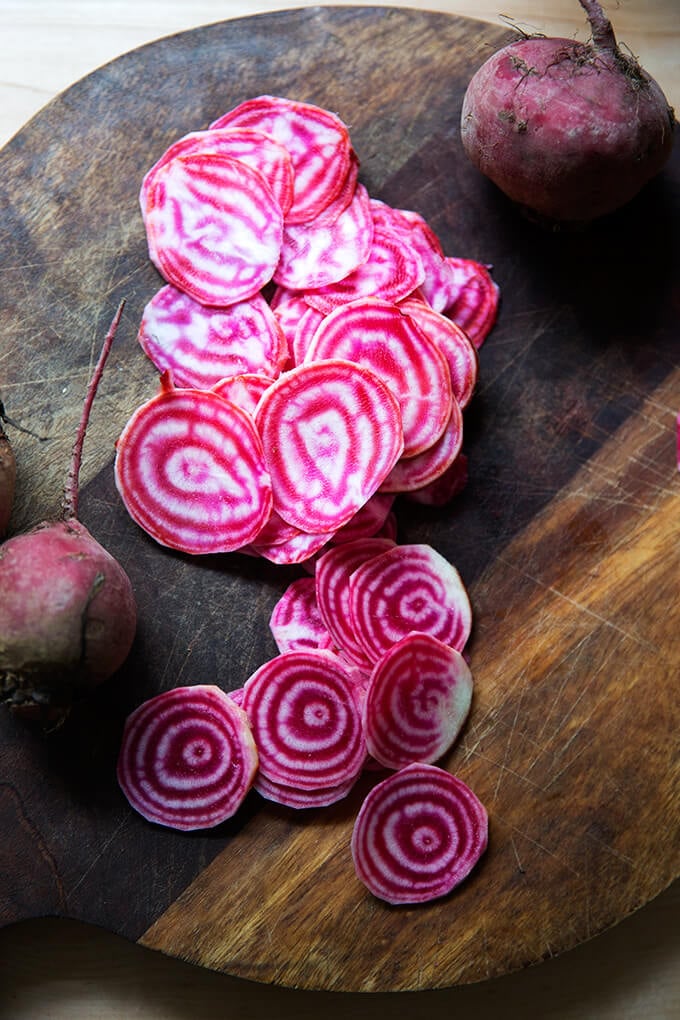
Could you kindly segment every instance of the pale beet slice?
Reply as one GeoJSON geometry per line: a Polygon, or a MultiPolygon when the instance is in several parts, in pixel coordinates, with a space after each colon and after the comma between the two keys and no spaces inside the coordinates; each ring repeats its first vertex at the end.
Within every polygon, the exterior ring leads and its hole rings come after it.
{"type": "Polygon", "coordinates": [[[270,617],[269,627],[280,652],[309,648],[322,648],[331,649],[334,643],[321,615],[317,602],[315,581],[313,577],[305,576],[291,582],[276,603],[270,617]]]}
{"type": "Polygon", "coordinates": [[[275,379],[288,361],[288,346],[282,330],[274,314],[260,292],[246,300],[220,308],[204,305],[170,284],[161,288],[145,306],[138,334],[138,341],[147,356],[160,372],[170,370],[176,386],[209,389],[225,377],[245,373],[258,373],[275,379]]]}
{"type": "Polygon", "coordinates": [[[467,407],[474,393],[479,373],[479,357],[476,349],[462,327],[446,316],[437,312],[426,303],[412,298],[406,298],[399,306],[403,312],[410,316],[422,330],[437,344],[447,360],[450,372],[453,394],[461,409],[467,407]]]}
{"type": "Polygon", "coordinates": [[[389,387],[373,373],[363,367],[341,359],[329,359],[306,363],[283,374],[262,396],[255,415],[274,489],[275,509],[284,520],[304,531],[315,533],[333,532],[345,524],[379,487],[403,451],[403,435],[399,405],[389,387]]]}
{"type": "Polygon", "coordinates": [[[318,557],[315,567],[316,600],[322,619],[337,645],[352,663],[369,669],[370,660],[356,632],[350,613],[350,593],[349,582],[351,574],[366,561],[394,547],[394,542],[391,538],[372,537],[356,539],[330,547],[318,557]]]}
{"type": "Polygon", "coordinates": [[[413,762],[435,763],[452,747],[470,711],[473,686],[472,674],[462,655],[456,650],[427,634],[412,632],[389,648],[374,666],[366,691],[363,706],[363,718],[367,749],[376,761],[389,769],[399,769],[413,762]]]}
{"type": "Polygon", "coordinates": [[[261,173],[240,160],[224,155],[198,153],[172,159],[158,170],[149,195],[146,213],[146,232],[150,259],[166,280],[201,303],[218,306],[231,305],[250,298],[271,280],[279,259],[283,234],[283,214],[270,188],[261,173]]]}
{"type": "Polygon", "coordinates": [[[257,750],[246,715],[234,699],[214,685],[197,685],[167,690],[143,703],[127,717],[122,738],[117,767],[117,776],[122,791],[133,808],[150,822],[184,831],[213,828],[234,815],[251,789],[258,765],[257,750]]]}
{"type": "Polygon", "coordinates": [[[270,516],[273,503],[272,487],[259,435],[250,414],[212,391],[175,388],[167,374],[162,376],[159,393],[135,410],[116,443],[115,484],[131,519],[160,544],[186,553],[201,554],[235,551],[255,539],[270,516]]]}
{"type": "Polygon", "coordinates": [[[469,598],[457,569],[432,546],[425,544],[406,544],[396,546],[374,557],[357,568],[350,576],[350,615],[358,640],[370,660],[375,662],[393,645],[412,631],[428,634],[462,652],[471,631],[472,615],[469,598]]]}
{"type": "Polygon", "coordinates": [[[262,95],[247,100],[223,115],[210,125],[212,129],[238,126],[253,128],[272,137],[286,148],[291,157],[294,175],[294,201],[286,215],[286,221],[291,224],[307,222],[323,211],[341,192],[351,168],[352,150],[347,128],[337,115],[315,105],[278,96],[262,95]]]}
{"type": "Polygon", "coordinates": [[[426,902],[446,896],[468,876],[483,855],[488,843],[488,814],[481,801],[463,781],[436,765],[412,763],[378,783],[367,795],[357,815],[351,839],[351,851],[357,877],[376,898],[392,904],[414,904],[426,902]]]}
{"type": "Polygon", "coordinates": [[[351,682],[337,656],[328,651],[316,649],[300,649],[282,653],[265,663],[248,678],[244,686],[243,708],[249,719],[258,750],[260,774],[276,783],[304,790],[319,790],[345,783],[358,775],[363,767],[366,751],[360,712],[351,682]]]}
{"type": "Polygon", "coordinates": [[[153,191],[159,170],[174,158],[198,154],[209,154],[226,155],[246,163],[261,173],[269,186],[284,216],[292,204],[294,179],[292,161],[286,148],[274,139],[260,131],[244,128],[206,130],[191,132],[171,144],[144,177],[140,192],[140,205],[143,219],[146,219],[147,208],[153,203],[153,191]]]}
{"type": "Polygon", "coordinates": [[[427,336],[411,316],[403,313],[397,304],[374,297],[367,297],[339,307],[325,317],[318,326],[304,356],[307,363],[323,359],[340,358],[363,366],[372,371],[388,385],[399,401],[404,439],[403,457],[411,457],[432,445],[444,431],[451,414],[453,398],[448,363],[438,344],[427,336]]]}

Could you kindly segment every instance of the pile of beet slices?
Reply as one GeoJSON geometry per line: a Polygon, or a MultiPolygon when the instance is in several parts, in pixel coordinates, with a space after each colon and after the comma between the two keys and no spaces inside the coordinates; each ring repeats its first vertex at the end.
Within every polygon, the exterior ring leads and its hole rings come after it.
{"type": "Polygon", "coordinates": [[[430,504],[445,504],[466,482],[462,413],[476,388],[479,348],[495,322],[500,292],[484,264],[448,255],[422,216],[371,198],[359,178],[359,161],[340,118],[312,104],[260,95],[171,145],[144,177],[140,199],[150,258],[166,282],[144,309],[138,342],[160,373],[160,391],[133,414],[117,442],[114,479],[131,518],[160,544],[190,555],[242,551],[280,564],[302,564],[306,574],[290,585],[271,614],[271,630],[280,652],[229,695],[213,684],[167,690],[138,707],[126,722],[118,766],[119,783],[132,806],[150,821],[183,830],[213,827],[234,814],[250,790],[289,808],[324,807],[346,796],[366,769],[385,772],[364,800],[355,823],[351,849],[357,875],[373,894],[391,903],[417,903],[444,896],[467,875],[487,846],[487,811],[464,783],[436,764],[455,742],[470,709],[473,677],[463,653],[472,625],[470,602],[456,569],[429,545],[397,545],[393,503],[398,494],[430,504]]]}

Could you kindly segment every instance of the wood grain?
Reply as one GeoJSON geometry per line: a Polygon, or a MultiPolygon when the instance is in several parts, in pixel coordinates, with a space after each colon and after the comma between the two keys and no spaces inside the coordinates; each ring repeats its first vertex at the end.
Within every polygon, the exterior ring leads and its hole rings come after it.
{"type": "Polygon", "coordinates": [[[8,411],[52,436],[48,445],[17,439],[21,467],[16,529],[56,508],[86,376],[118,299],[126,297],[126,317],[87,440],[82,519],[128,568],[138,593],[141,625],[133,654],[119,678],[75,711],[66,729],[45,741],[3,716],[0,791],[2,923],[48,913],[96,923],[169,954],[239,976],[305,988],[367,990],[433,989],[500,974],[569,948],[619,920],[665,887],[678,872],[677,622],[678,524],[673,412],[680,402],[677,356],[678,254],[674,241],[680,220],[679,150],[666,171],[629,209],[584,235],[545,235],[526,223],[464,162],[456,133],[464,84],[484,53],[508,36],[502,30],[445,15],[380,8],[324,8],[220,24],[160,41],[113,62],[57,99],[0,154],[0,271],[8,411]],[[469,726],[448,763],[488,802],[492,819],[490,851],[471,879],[448,900],[419,910],[388,908],[371,899],[353,878],[347,840],[363,788],[341,806],[301,817],[251,799],[237,819],[217,832],[188,837],[149,826],[129,811],[116,786],[113,767],[124,716],[145,696],[181,682],[216,681],[233,689],[274,650],[266,625],[273,603],[293,574],[237,556],[196,561],[156,549],[127,519],[112,486],[112,444],[131,410],[158,385],[134,338],[142,308],[160,282],[148,262],[136,205],[140,176],[167,144],[248,96],[266,91],[303,97],[337,110],[349,125],[370,193],[427,216],[449,252],[490,261],[503,290],[502,319],[481,353],[481,385],[465,421],[472,480],[460,499],[445,511],[399,506],[400,540],[432,542],[458,566],[472,593],[476,623],[471,655],[477,693],[469,726]]]}

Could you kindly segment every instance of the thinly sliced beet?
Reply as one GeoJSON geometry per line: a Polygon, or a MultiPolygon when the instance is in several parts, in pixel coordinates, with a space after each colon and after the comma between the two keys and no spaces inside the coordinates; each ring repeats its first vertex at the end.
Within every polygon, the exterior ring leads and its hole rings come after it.
{"type": "Polygon", "coordinates": [[[175,388],[168,376],[163,375],[159,394],[137,409],[123,430],[116,444],[115,481],[122,500],[133,520],[160,544],[184,552],[198,554],[234,551],[254,540],[270,516],[273,503],[271,480],[267,471],[261,441],[251,416],[231,402],[210,391],[175,388]]]}
{"type": "Polygon", "coordinates": [[[350,616],[358,639],[369,659],[375,662],[393,645],[412,631],[428,634],[460,651],[464,648],[471,630],[472,616],[469,598],[456,568],[429,544],[408,544],[396,546],[374,557],[357,568],[350,576],[350,616]]]}
{"type": "Polygon", "coordinates": [[[269,620],[270,629],[280,652],[309,648],[319,648],[332,649],[334,644],[333,639],[324,623],[316,599],[315,577],[305,576],[291,582],[275,605],[269,620]]]}
{"type": "Polygon", "coordinates": [[[373,895],[391,904],[416,904],[440,898],[448,894],[468,876],[486,849],[488,838],[488,818],[486,810],[478,798],[463,781],[436,765],[413,763],[382,780],[369,792],[358,813],[352,834],[351,851],[357,876],[373,895]]]}
{"type": "Polygon", "coordinates": [[[325,317],[319,325],[308,347],[305,359],[308,363],[322,359],[339,358],[361,365],[372,371],[388,385],[399,401],[401,411],[404,440],[403,456],[411,457],[432,445],[444,431],[450,416],[453,402],[450,374],[446,358],[435,341],[430,340],[411,316],[403,313],[397,304],[377,298],[369,297],[341,306],[325,317]]]}
{"type": "Polygon", "coordinates": [[[479,358],[476,349],[465,332],[456,322],[444,315],[437,312],[424,302],[409,298],[399,304],[400,309],[412,318],[424,333],[436,342],[446,358],[450,371],[453,394],[462,410],[471,400],[477,383],[479,367],[479,358]]]}
{"type": "Polygon", "coordinates": [[[475,347],[480,347],[495,324],[499,307],[500,289],[492,278],[488,267],[474,260],[461,258],[447,257],[446,261],[450,271],[449,288],[443,313],[463,328],[475,347]]]}
{"type": "Polygon", "coordinates": [[[144,310],[137,338],[145,353],[160,372],[170,370],[176,386],[209,389],[225,377],[243,373],[260,373],[273,379],[278,376],[288,360],[288,346],[282,330],[273,312],[260,293],[246,300],[221,308],[212,307],[201,304],[182,291],[169,284],[160,289],[149,301],[144,310]]]}
{"type": "Polygon", "coordinates": [[[273,277],[275,283],[291,289],[306,290],[331,285],[345,278],[362,264],[369,254],[373,237],[373,221],[371,217],[368,193],[363,185],[357,184],[352,201],[330,223],[313,220],[304,224],[285,224],[280,259],[273,277]]]}
{"type": "Polygon", "coordinates": [[[337,645],[351,662],[359,666],[370,667],[370,661],[357,634],[350,615],[350,595],[349,580],[351,575],[360,565],[395,546],[394,541],[388,538],[362,538],[330,547],[317,558],[315,570],[316,599],[322,619],[337,645]]]}
{"type": "Polygon", "coordinates": [[[440,759],[456,740],[470,709],[473,685],[471,670],[459,652],[427,634],[412,632],[388,649],[375,665],[367,688],[363,705],[363,718],[367,749],[374,759],[387,768],[399,769],[413,762],[433,763],[440,759]]]}
{"type": "Polygon", "coordinates": [[[403,451],[403,437],[399,405],[388,386],[373,373],[361,366],[339,359],[329,359],[303,364],[282,375],[264,394],[256,410],[255,421],[261,435],[267,463],[274,489],[275,509],[284,520],[304,531],[315,533],[333,532],[345,524],[379,487],[403,451]]]}
{"type": "Polygon", "coordinates": [[[310,649],[285,652],[266,662],[248,678],[244,686],[243,707],[249,719],[258,750],[261,775],[277,783],[305,790],[319,790],[347,782],[361,772],[366,754],[361,717],[351,681],[337,656],[325,650],[310,649]]]}
{"type": "Polygon", "coordinates": [[[422,505],[438,507],[444,506],[449,502],[465,488],[468,482],[468,456],[461,451],[451,465],[433,481],[426,484],[421,488],[412,490],[405,494],[408,499],[422,505]]]}
{"type": "Polygon", "coordinates": [[[243,162],[224,155],[195,154],[170,160],[159,169],[149,195],[146,213],[146,231],[150,258],[165,280],[203,304],[219,306],[231,305],[250,298],[271,280],[279,259],[283,233],[283,213],[263,175],[243,162]]]}
{"type": "Polygon", "coordinates": [[[376,492],[354,515],[349,521],[332,536],[331,543],[336,544],[347,543],[359,538],[367,538],[376,535],[386,524],[396,497],[395,493],[376,492]]]}
{"type": "Polygon", "coordinates": [[[253,128],[273,137],[288,150],[292,160],[294,175],[294,201],[286,216],[286,221],[291,224],[307,222],[315,217],[337,197],[345,184],[352,162],[352,151],[347,128],[336,115],[320,107],[282,97],[262,95],[245,101],[223,115],[210,125],[211,129],[237,126],[253,128]]]}
{"type": "Polygon", "coordinates": [[[419,490],[433,483],[447,471],[457,458],[461,449],[463,434],[463,417],[459,406],[454,399],[450,419],[442,436],[430,447],[414,457],[401,457],[381,486],[381,493],[394,495],[419,490]]]}
{"type": "Polygon", "coordinates": [[[358,775],[338,785],[310,790],[302,790],[295,786],[280,784],[259,772],[254,783],[254,789],[265,799],[283,806],[300,810],[328,807],[348,796],[357,780],[358,775]]]}
{"type": "Polygon", "coordinates": [[[145,219],[148,206],[153,204],[153,191],[159,170],[174,158],[198,154],[223,154],[242,161],[259,171],[267,182],[283,214],[289,210],[293,200],[294,179],[292,161],[287,149],[273,138],[259,131],[245,128],[232,128],[192,132],[179,139],[170,146],[144,177],[140,193],[140,203],[143,219],[145,219]]]}
{"type": "Polygon", "coordinates": [[[270,377],[256,373],[241,373],[241,374],[225,377],[212,387],[212,391],[240,407],[252,416],[261,397],[265,391],[275,380],[270,377]]]}
{"type": "Polygon", "coordinates": [[[130,714],[125,724],[117,767],[117,777],[122,790],[132,807],[149,821],[179,830],[193,830],[214,827],[235,814],[251,787],[257,770],[258,756],[247,717],[234,699],[214,685],[196,685],[168,690],[146,701],[130,714]]]}
{"type": "Polygon", "coordinates": [[[335,308],[364,297],[377,297],[390,302],[397,302],[413,293],[424,280],[424,269],[421,258],[416,251],[402,236],[380,224],[374,224],[373,239],[368,257],[356,270],[337,283],[306,292],[306,300],[313,307],[325,314],[329,313],[335,308]]]}

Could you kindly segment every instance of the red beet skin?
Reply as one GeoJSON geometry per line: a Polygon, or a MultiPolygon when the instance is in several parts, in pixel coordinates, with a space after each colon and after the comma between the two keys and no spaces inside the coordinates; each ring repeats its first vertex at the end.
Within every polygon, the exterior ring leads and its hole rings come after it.
{"type": "Polygon", "coordinates": [[[657,83],[632,58],[618,48],[611,25],[595,0],[581,0],[592,27],[592,43],[586,44],[567,39],[531,37],[514,42],[491,56],[472,78],[464,98],[461,121],[461,141],[470,160],[512,200],[543,219],[567,223],[587,223],[624,205],[663,167],[673,147],[674,115],[657,83]]]}

